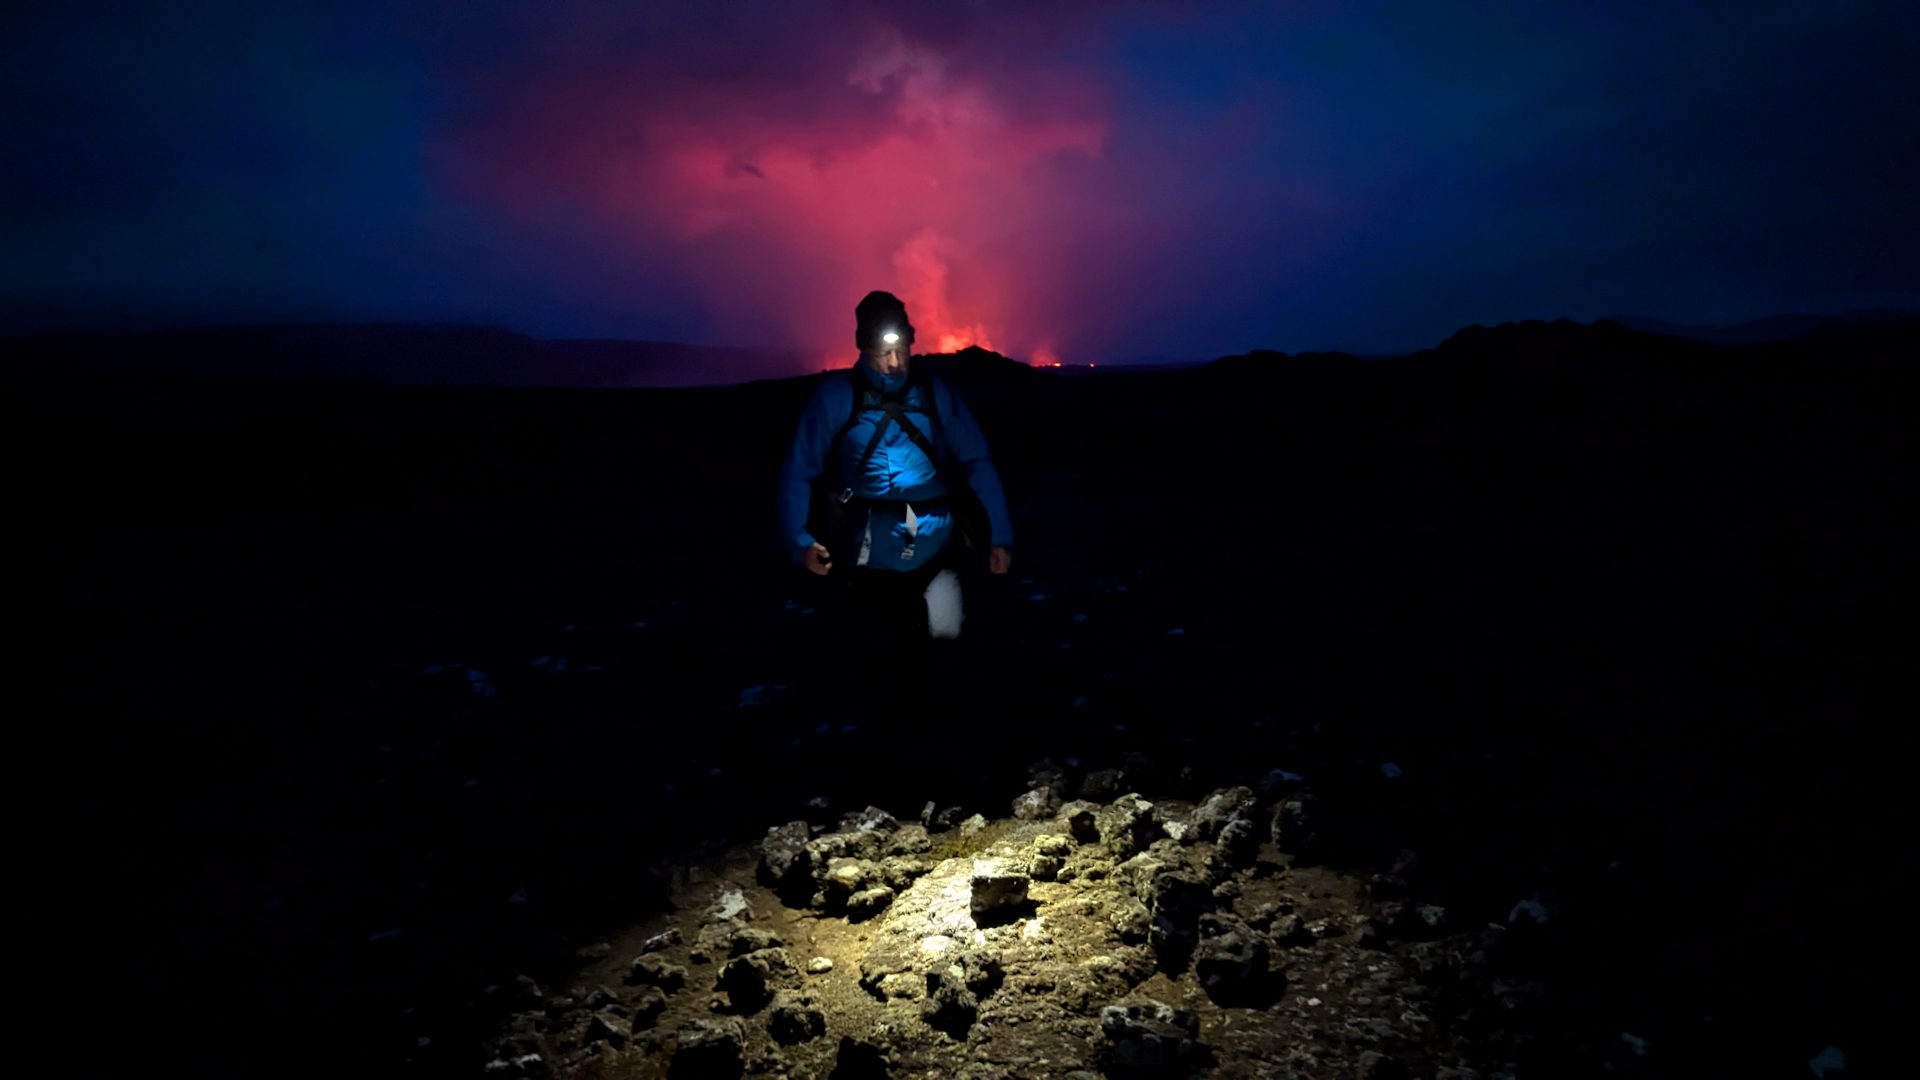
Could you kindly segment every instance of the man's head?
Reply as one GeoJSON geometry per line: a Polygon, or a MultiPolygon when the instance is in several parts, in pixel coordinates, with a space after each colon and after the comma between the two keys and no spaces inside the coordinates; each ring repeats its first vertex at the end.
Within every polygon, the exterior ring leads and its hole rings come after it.
{"type": "Polygon", "coordinates": [[[897,375],[906,370],[914,337],[914,332],[903,303],[891,293],[873,290],[856,306],[856,342],[865,360],[882,375],[897,375]]]}

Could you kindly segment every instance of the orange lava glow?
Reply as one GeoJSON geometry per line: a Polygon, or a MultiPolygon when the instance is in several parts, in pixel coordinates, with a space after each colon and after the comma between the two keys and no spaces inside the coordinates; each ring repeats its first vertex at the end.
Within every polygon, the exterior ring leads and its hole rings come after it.
{"type": "Polygon", "coordinates": [[[937,336],[937,351],[944,353],[956,352],[969,347],[977,347],[993,351],[994,347],[981,325],[973,327],[941,332],[937,336]]]}

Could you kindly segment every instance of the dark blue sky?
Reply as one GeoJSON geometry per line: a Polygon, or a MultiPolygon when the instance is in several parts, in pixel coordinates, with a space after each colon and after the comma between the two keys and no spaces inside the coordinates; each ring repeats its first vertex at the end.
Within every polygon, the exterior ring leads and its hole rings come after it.
{"type": "Polygon", "coordinates": [[[1920,303],[1920,4],[1856,2],[1626,3],[957,4],[900,14],[872,4],[654,5],[597,2],[59,4],[3,19],[0,322],[7,330],[277,320],[459,321],[501,324],[544,337],[627,337],[715,344],[791,344],[835,358],[849,351],[853,304],[869,287],[894,289],[913,307],[922,348],[980,340],[1016,356],[1102,362],[1149,356],[1201,358],[1253,349],[1391,351],[1427,346],[1466,323],[1634,313],[1683,322],[1731,322],[1778,312],[1920,303]]]}

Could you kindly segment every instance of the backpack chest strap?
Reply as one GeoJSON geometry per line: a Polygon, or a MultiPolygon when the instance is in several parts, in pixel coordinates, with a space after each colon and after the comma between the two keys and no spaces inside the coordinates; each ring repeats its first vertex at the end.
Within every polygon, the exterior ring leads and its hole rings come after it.
{"type": "MultiPolygon", "coordinates": [[[[864,475],[890,424],[897,424],[912,443],[924,453],[937,472],[942,464],[934,446],[920,429],[908,420],[908,414],[916,412],[930,416],[937,433],[940,427],[937,410],[931,406],[931,383],[921,383],[923,404],[908,404],[904,396],[915,384],[910,382],[898,396],[880,396],[877,405],[881,415],[859,459],[855,475],[864,475]]],[[[874,406],[869,397],[866,404],[856,398],[855,419],[863,411],[874,406]]]]}

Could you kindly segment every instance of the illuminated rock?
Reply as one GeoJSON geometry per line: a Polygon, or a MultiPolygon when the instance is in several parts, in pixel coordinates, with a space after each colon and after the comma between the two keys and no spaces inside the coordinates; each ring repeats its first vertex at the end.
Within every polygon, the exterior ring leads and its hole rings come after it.
{"type": "Polygon", "coordinates": [[[739,1076],[743,1069],[744,1032],[740,1021],[730,1018],[698,1018],[681,1025],[676,1032],[676,1047],[669,1074],[675,1080],[686,1078],[730,1078],[739,1076]]]}
{"type": "Polygon", "coordinates": [[[933,859],[916,856],[892,856],[879,863],[879,875],[885,885],[897,892],[909,887],[913,881],[931,871],[937,864],[933,859]]]}
{"type": "Polygon", "coordinates": [[[1211,1058],[1210,1049],[1198,1041],[1199,1021],[1195,1014],[1147,998],[1105,1006],[1100,1012],[1101,1064],[1109,1077],[1120,1078],[1185,1075],[1186,1071],[1206,1065],[1211,1058]]]}
{"type": "Polygon", "coordinates": [[[707,912],[707,918],[716,920],[741,919],[751,920],[755,917],[741,890],[737,889],[724,890],[707,912]]]}
{"type": "Polygon", "coordinates": [[[770,830],[760,844],[761,858],[758,869],[761,880],[783,894],[799,889],[811,871],[810,858],[807,847],[811,837],[809,824],[804,821],[794,821],[770,830]]]}
{"type": "Polygon", "coordinates": [[[926,981],[924,976],[913,972],[894,972],[880,977],[873,985],[871,989],[885,999],[917,1001],[925,997],[926,981]]]}
{"type": "Polygon", "coordinates": [[[1115,897],[1109,907],[1108,918],[1115,931],[1123,941],[1129,944],[1141,944],[1149,938],[1152,922],[1151,913],[1144,904],[1131,896],[1115,897]]]}
{"type": "Polygon", "coordinates": [[[885,909],[893,900],[895,896],[894,890],[884,885],[878,885],[853,894],[848,899],[846,905],[847,918],[851,921],[862,921],[873,917],[885,909]]]}
{"type": "Polygon", "coordinates": [[[727,956],[737,957],[753,952],[784,945],[785,943],[778,935],[768,930],[755,927],[739,927],[733,929],[727,941],[727,956]]]}
{"type": "Polygon", "coordinates": [[[1058,796],[1051,788],[1043,787],[1030,790],[1014,800],[1012,804],[1012,815],[1015,819],[1023,821],[1035,821],[1050,818],[1060,809],[1061,802],[1058,796]]]}
{"type": "Polygon", "coordinates": [[[921,854],[930,850],[932,845],[925,826],[917,824],[900,826],[891,834],[884,848],[885,854],[890,857],[901,857],[921,854]]]}
{"type": "Polygon", "coordinates": [[[1194,956],[1194,969],[1203,989],[1215,1002],[1226,1005],[1253,1004],[1262,996],[1268,984],[1269,949],[1265,940],[1256,932],[1238,920],[1216,915],[1203,915],[1198,922],[1198,941],[1194,956]]]}
{"type": "Polygon", "coordinates": [[[1163,832],[1155,814],[1155,805],[1134,792],[1118,798],[1098,815],[1098,830],[1102,842],[1116,859],[1125,859],[1148,848],[1163,832]]]}
{"type": "Polygon", "coordinates": [[[1073,838],[1083,844],[1098,843],[1101,838],[1095,813],[1092,808],[1081,808],[1063,812],[1063,818],[1067,823],[1073,838]]]}
{"type": "Polygon", "coordinates": [[[1303,944],[1310,940],[1310,936],[1306,930],[1303,922],[1298,915],[1290,913],[1276,915],[1268,929],[1269,938],[1277,945],[1294,945],[1303,944]]]}
{"type": "Polygon", "coordinates": [[[782,990],[775,994],[767,1026],[769,1034],[782,1045],[790,1046],[819,1037],[825,1033],[825,1015],[817,998],[805,992],[782,990]]]}
{"type": "Polygon", "coordinates": [[[974,862],[971,879],[970,910],[975,922],[983,925],[1015,917],[1024,907],[1028,898],[1029,877],[1026,873],[998,863],[983,860],[974,862]]]}
{"type": "Polygon", "coordinates": [[[626,977],[628,984],[642,984],[656,986],[669,992],[679,990],[686,982],[688,970],[685,966],[669,962],[655,954],[644,954],[632,962],[626,977]]]}
{"type": "Polygon", "coordinates": [[[1148,887],[1145,901],[1153,917],[1149,940],[1165,971],[1176,973],[1185,970],[1196,941],[1198,919],[1211,905],[1211,890],[1203,881],[1187,871],[1173,871],[1157,875],[1148,887]]]}
{"type": "Polygon", "coordinates": [[[631,1037],[631,1022],[612,1009],[604,1008],[591,1015],[585,1034],[585,1041],[589,1043],[600,1042],[607,1042],[616,1047],[624,1047],[631,1037]]]}
{"type": "Polygon", "coordinates": [[[799,970],[784,948],[768,948],[736,957],[722,967],[716,985],[716,990],[727,995],[732,1010],[742,1012],[756,1011],[768,1001],[776,989],[797,989],[802,981],[799,970]]]}
{"type": "Polygon", "coordinates": [[[829,911],[844,909],[852,895],[872,888],[882,883],[881,867],[868,859],[835,858],[828,865],[821,881],[829,911]]]}
{"type": "Polygon", "coordinates": [[[922,1017],[930,1026],[956,1037],[963,1037],[978,1016],[979,998],[967,988],[964,970],[956,965],[929,975],[927,995],[922,1002],[922,1017]]]}
{"type": "Polygon", "coordinates": [[[927,829],[934,831],[945,831],[955,827],[968,816],[963,807],[951,806],[936,811],[932,809],[934,804],[930,803],[923,813],[923,823],[927,829]]]}
{"type": "Polygon", "coordinates": [[[858,813],[850,816],[848,823],[854,832],[877,832],[890,833],[899,828],[901,824],[892,815],[877,807],[870,805],[858,813]]]}
{"type": "Polygon", "coordinates": [[[1251,820],[1244,818],[1236,818],[1225,825],[1216,839],[1217,847],[1236,861],[1244,863],[1250,862],[1257,854],[1260,842],[1259,834],[1251,820]]]}
{"type": "Polygon", "coordinates": [[[708,963],[779,945],[785,944],[775,933],[762,928],[745,926],[737,922],[729,921],[710,924],[701,928],[689,950],[689,958],[696,964],[708,963]]]}
{"type": "Polygon", "coordinates": [[[1033,840],[1033,851],[1038,855],[1064,858],[1072,853],[1074,846],[1072,840],[1068,837],[1057,834],[1043,834],[1033,840]]]}
{"type": "Polygon", "coordinates": [[[667,994],[657,987],[649,987],[641,992],[631,1003],[631,1026],[633,1031],[640,1031],[652,1027],[667,1005],[667,994]]]}
{"type": "Polygon", "coordinates": [[[1246,786],[1215,791],[1189,815],[1188,821],[1196,834],[1196,839],[1211,841],[1216,840],[1231,823],[1237,821],[1251,821],[1257,800],[1252,790],[1246,786]]]}

